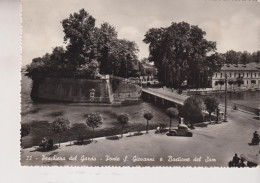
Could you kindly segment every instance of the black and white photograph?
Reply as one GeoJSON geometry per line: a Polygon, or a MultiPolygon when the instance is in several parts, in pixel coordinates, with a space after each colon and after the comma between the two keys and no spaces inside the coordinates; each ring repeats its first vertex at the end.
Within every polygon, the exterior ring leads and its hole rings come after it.
{"type": "Polygon", "coordinates": [[[21,5],[21,44],[20,121],[16,123],[20,125],[20,165],[27,167],[63,167],[67,166],[80,167],[112,166],[119,167],[202,167],[258,168],[260,163],[259,135],[260,131],[260,79],[259,2],[255,0],[50,0],[22,0],[21,5]]]}

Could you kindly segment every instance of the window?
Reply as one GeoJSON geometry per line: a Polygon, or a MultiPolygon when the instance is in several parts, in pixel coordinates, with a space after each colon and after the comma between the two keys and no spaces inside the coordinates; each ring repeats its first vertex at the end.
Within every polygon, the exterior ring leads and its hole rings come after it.
{"type": "Polygon", "coordinates": [[[217,77],[217,72],[216,75],[215,77],[217,77]]]}
{"type": "Polygon", "coordinates": [[[222,72],[220,77],[222,78],[222,72]]]}
{"type": "Polygon", "coordinates": [[[218,81],[215,81],[215,86],[217,86],[218,85],[218,81]]]}
{"type": "Polygon", "coordinates": [[[253,75],[253,74],[252,72],[251,75],[251,79],[253,75]]]}
{"type": "Polygon", "coordinates": [[[243,78],[244,77],[244,73],[242,73],[243,78]]]}
{"type": "Polygon", "coordinates": [[[231,72],[230,74],[230,78],[232,76],[231,72]]]}

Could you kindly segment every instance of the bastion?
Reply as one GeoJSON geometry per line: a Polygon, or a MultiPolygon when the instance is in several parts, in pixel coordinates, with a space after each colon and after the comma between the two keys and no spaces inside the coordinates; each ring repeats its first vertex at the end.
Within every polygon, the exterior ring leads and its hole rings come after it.
{"type": "Polygon", "coordinates": [[[83,79],[61,78],[53,78],[49,77],[39,80],[34,80],[31,93],[31,98],[35,101],[44,100],[48,100],[64,102],[89,103],[106,103],[110,104],[117,103],[122,103],[129,100],[134,101],[139,100],[141,93],[141,89],[138,85],[129,83],[122,79],[118,80],[114,83],[114,79],[109,77],[110,76],[106,76],[99,79],[83,79]]]}

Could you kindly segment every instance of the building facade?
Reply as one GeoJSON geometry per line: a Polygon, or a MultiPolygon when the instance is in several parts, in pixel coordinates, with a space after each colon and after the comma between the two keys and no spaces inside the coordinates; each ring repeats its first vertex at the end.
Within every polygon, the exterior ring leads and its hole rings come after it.
{"type": "Polygon", "coordinates": [[[251,62],[253,63],[245,64],[224,64],[221,69],[220,72],[214,73],[214,74],[212,78],[212,88],[216,90],[224,90],[225,88],[225,74],[227,74],[227,86],[228,90],[245,89],[254,89],[252,90],[260,89],[260,65],[259,63],[251,62]]]}

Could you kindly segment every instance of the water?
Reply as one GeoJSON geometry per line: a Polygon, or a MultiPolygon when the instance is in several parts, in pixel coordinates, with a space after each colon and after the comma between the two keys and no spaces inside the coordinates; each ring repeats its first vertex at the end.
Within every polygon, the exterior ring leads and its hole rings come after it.
{"type": "MultiPolygon", "coordinates": [[[[102,126],[96,129],[94,136],[96,137],[120,134],[121,130],[121,126],[116,118],[117,114],[122,113],[128,113],[130,117],[129,124],[125,125],[124,132],[133,131],[145,130],[146,126],[146,121],[143,117],[143,114],[147,111],[151,111],[154,117],[149,123],[150,129],[154,129],[160,124],[169,125],[169,119],[165,113],[165,109],[162,109],[152,104],[141,101],[140,103],[133,105],[117,107],[107,106],[87,106],[65,103],[34,103],[30,97],[32,82],[28,77],[22,76],[21,87],[22,87],[21,96],[22,103],[21,104],[21,115],[22,123],[29,123],[31,126],[31,131],[29,136],[23,137],[20,144],[24,147],[30,147],[39,144],[44,136],[48,139],[53,138],[55,143],[58,141],[58,134],[53,133],[51,123],[58,117],[65,117],[69,119],[71,123],[71,130],[62,135],[62,141],[74,140],[79,138],[80,136],[86,139],[91,137],[92,133],[91,129],[85,126],[86,122],[86,114],[93,112],[98,112],[102,114],[104,120],[102,126]]],[[[177,119],[172,123],[177,125],[177,119]]]]}
{"type": "MultiPolygon", "coordinates": [[[[102,126],[96,129],[94,135],[96,137],[106,136],[120,134],[121,130],[121,126],[116,119],[117,114],[122,113],[128,113],[130,117],[129,124],[125,126],[124,132],[145,130],[146,126],[146,121],[143,117],[143,114],[147,111],[151,111],[154,117],[149,123],[149,128],[152,129],[156,128],[159,124],[163,124],[165,126],[169,126],[169,118],[166,116],[164,108],[160,108],[151,103],[143,102],[143,101],[138,104],[118,107],[106,106],[84,106],[75,104],[61,103],[33,103],[30,97],[32,82],[28,77],[22,76],[21,87],[22,87],[21,96],[22,103],[21,104],[21,115],[22,123],[30,123],[31,129],[29,136],[23,137],[20,144],[24,147],[30,147],[35,145],[39,145],[43,137],[54,139],[55,144],[58,142],[58,134],[54,134],[51,123],[58,117],[65,117],[69,119],[71,123],[71,129],[62,135],[62,141],[66,141],[78,139],[80,137],[86,139],[90,138],[92,134],[91,129],[86,126],[86,114],[93,112],[98,112],[102,114],[104,120],[102,126]]],[[[227,97],[229,106],[232,106],[233,102],[234,102],[254,107],[259,107],[259,92],[241,92],[237,93],[228,93],[227,97]]],[[[218,99],[220,103],[224,103],[224,93],[213,94],[218,99]]],[[[177,120],[173,120],[173,126],[177,124],[177,120]]]]}
{"type": "MultiPolygon", "coordinates": [[[[227,103],[229,106],[233,106],[233,103],[237,103],[243,105],[252,107],[256,108],[260,108],[260,92],[258,91],[246,91],[242,92],[232,93],[227,93],[227,103]]],[[[223,93],[217,93],[213,94],[210,94],[217,98],[220,103],[224,104],[225,102],[225,94],[223,93]]]]}

